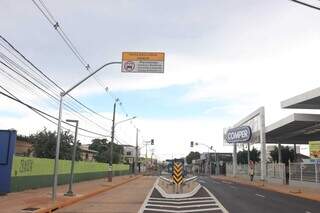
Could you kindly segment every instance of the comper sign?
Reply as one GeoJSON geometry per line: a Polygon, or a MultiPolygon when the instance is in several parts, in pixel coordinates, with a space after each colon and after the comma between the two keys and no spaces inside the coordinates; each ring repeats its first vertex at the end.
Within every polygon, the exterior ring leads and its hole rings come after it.
{"type": "Polygon", "coordinates": [[[252,134],[251,128],[248,126],[240,126],[242,127],[233,128],[228,130],[226,134],[226,141],[229,143],[242,143],[250,141],[252,134]]]}

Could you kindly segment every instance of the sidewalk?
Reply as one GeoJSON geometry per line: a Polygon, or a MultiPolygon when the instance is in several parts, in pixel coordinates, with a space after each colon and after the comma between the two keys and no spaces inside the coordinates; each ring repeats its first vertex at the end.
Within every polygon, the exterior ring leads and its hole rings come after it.
{"type": "Polygon", "coordinates": [[[248,176],[248,178],[242,177],[219,176],[210,176],[214,179],[225,181],[228,181],[237,183],[256,187],[271,191],[279,192],[280,193],[287,194],[307,199],[318,201],[320,202],[320,192],[318,188],[313,188],[301,187],[286,185],[268,182],[264,182],[260,180],[255,180],[251,183],[248,176]]]}
{"type": "Polygon", "coordinates": [[[145,176],[138,179],[105,192],[97,195],[93,197],[86,199],[65,208],[58,210],[57,213],[137,213],[147,196],[156,181],[157,177],[151,176],[145,176]]]}
{"type": "Polygon", "coordinates": [[[76,195],[77,196],[71,197],[64,196],[64,194],[68,189],[68,185],[62,185],[58,187],[57,196],[57,200],[54,204],[51,200],[51,188],[43,188],[18,192],[10,193],[5,196],[0,196],[0,212],[6,213],[21,212],[49,212],[50,209],[54,210],[55,209],[60,208],[90,197],[95,195],[109,190],[116,187],[127,183],[141,177],[142,176],[120,176],[118,177],[113,177],[113,182],[108,182],[107,179],[101,179],[81,182],[73,184],[73,190],[76,195]],[[31,211],[22,211],[26,208],[34,208],[37,210],[31,211]]]}

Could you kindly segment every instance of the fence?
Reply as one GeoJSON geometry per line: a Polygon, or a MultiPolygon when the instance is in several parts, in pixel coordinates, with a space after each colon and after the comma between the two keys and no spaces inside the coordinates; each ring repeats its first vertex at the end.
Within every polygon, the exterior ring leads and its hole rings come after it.
{"type": "MultiPolygon", "coordinates": [[[[284,182],[285,178],[285,172],[284,174],[285,168],[284,164],[282,164],[268,163],[266,166],[266,172],[267,174],[266,179],[270,181],[277,182],[284,182]]],[[[248,165],[246,164],[238,164],[236,168],[236,176],[249,177],[248,169],[248,165]]],[[[254,174],[255,178],[259,178],[261,175],[261,165],[260,163],[256,163],[254,169],[254,174]]],[[[227,176],[231,176],[233,175],[232,164],[227,164],[226,167],[226,172],[227,176]]]]}
{"type": "Polygon", "coordinates": [[[320,186],[320,164],[304,163],[291,163],[289,164],[290,184],[296,185],[299,184],[299,185],[320,186]]]}
{"type": "MultiPolygon", "coordinates": [[[[54,164],[54,159],[36,158],[14,156],[13,162],[11,184],[11,192],[50,186],[51,186],[53,181],[52,177],[54,164]]],[[[102,178],[106,177],[107,165],[106,163],[102,163],[81,161],[76,161],[74,169],[74,182],[78,182],[82,181],[95,179],[102,178]]],[[[69,178],[71,163],[71,161],[65,160],[59,160],[59,185],[66,184],[69,182],[69,178]]],[[[113,174],[116,176],[129,174],[130,172],[129,165],[119,164],[113,164],[113,174]]]]}

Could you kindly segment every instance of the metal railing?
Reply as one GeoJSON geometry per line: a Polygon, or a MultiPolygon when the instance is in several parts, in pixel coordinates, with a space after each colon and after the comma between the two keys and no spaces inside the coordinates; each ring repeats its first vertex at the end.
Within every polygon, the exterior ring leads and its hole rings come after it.
{"type": "MultiPolygon", "coordinates": [[[[283,180],[285,177],[285,168],[284,164],[270,163],[269,162],[266,166],[266,174],[267,174],[266,178],[269,179],[276,179],[283,180]]],[[[237,176],[241,176],[248,177],[249,175],[248,169],[248,165],[246,164],[238,164],[236,168],[236,174],[237,176]]],[[[256,163],[254,169],[254,176],[256,177],[260,177],[261,175],[261,165],[260,163],[256,163]]],[[[226,167],[226,175],[228,176],[232,176],[232,164],[227,164],[226,167]]]]}
{"type": "Polygon", "coordinates": [[[290,163],[289,166],[290,181],[310,182],[313,183],[320,184],[320,164],[302,163],[290,163]]]}

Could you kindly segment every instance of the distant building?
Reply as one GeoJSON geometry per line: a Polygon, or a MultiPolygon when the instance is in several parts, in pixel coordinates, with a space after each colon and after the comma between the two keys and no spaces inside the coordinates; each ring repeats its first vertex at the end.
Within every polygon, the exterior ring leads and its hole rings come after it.
{"type": "Polygon", "coordinates": [[[16,143],[15,151],[15,155],[19,156],[32,157],[33,155],[33,148],[32,143],[27,141],[17,140],[16,143]]]}
{"type": "Polygon", "coordinates": [[[89,144],[84,144],[86,145],[81,145],[80,148],[80,155],[82,160],[85,161],[94,161],[94,157],[98,152],[94,150],[89,149],[89,144]]]}
{"type": "Polygon", "coordinates": [[[211,173],[211,174],[215,174],[217,172],[220,174],[224,174],[226,173],[225,168],[226,163],[228,163],[232,162],[232,153],[217,153],[213,152],[209,153],[210,159],[209,163],[208,160],[208,152],[205,152],[200,154],[200,159],[194,160],[193,163],[193,172],[196,173],[208,173],[208,165],[211,173]],[[216,169],[216,163],[218,163],[218,169],[216,169]]]}
{"type": "MultiPolygon", "coordinates": [[[[135,156],[136,158],[136,147],[131,145],[123,145],[123,150],[122,161],[128,163],[133,163],[134,161],[135,156]]],[[[138,153],[138,157],[140,155],[139,151],[138,153]]]]}

